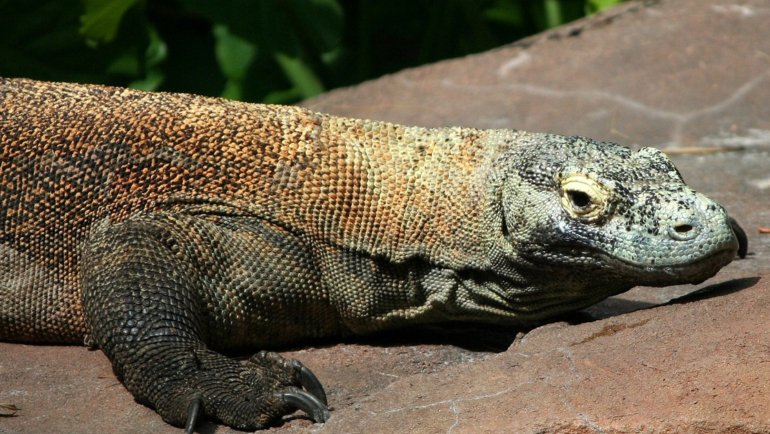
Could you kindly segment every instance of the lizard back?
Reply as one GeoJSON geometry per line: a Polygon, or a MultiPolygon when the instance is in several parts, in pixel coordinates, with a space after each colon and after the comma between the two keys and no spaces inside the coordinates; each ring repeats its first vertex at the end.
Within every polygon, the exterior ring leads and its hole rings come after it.
{"type": "Polygon", "coordinates": [[[343,247],[400,261],[419,254],[444,263],[472,263],[484,260],[478,243],[470,242],[481,228],[481,207],[474,206],[486,193],[483,189],[484,169],[505,148],[485,146],[487,132],[460,128],[431,130],[317,114],[302,108],[251,104],[180,94],[149,93],[115,88],[0,78],[0,173],[5,181],[0,186],[0,266],[10,271],[1,276],[15,276],[0,284],[5,296],[29,295],[28,311],[17,313],[16,318],[38,317],[41,307],[46,310],[45,320],[0,328],[9,339],[80,340],[85,332],[78,285],[78,250],[93,224],[105,218],[116,223],[134,214],[174,208],[189,212],[241,213],[262,218],[291,230],[343,247]],[[41,286],[51,293],[47,307],[31,294],[41,286]],[[26,270],[20,277],[10,270],[26,270]]]}

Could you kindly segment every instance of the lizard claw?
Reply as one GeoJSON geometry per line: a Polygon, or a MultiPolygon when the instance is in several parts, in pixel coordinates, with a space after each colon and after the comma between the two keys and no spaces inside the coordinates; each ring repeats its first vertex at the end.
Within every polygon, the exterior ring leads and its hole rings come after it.
{"type": "Polygon", "coordinates": [[[190,404],[188,408],[188,415],[187,420],[185,426],[184,434],[193,434],[199,417],[201,413],[202,401],[200,398],[195,398],[190,404]]]}
{"type": "Polygon", "coordinates": [[[328,405],[327,397],[324,388],[318,379],[312,371],[304,366],[301,365],[299,371],[299,381],[303,388],[310,394],[317,398],[323,405],[328,405]]]}
{"type": "Polygon", "coordinates": [[[321,383],[313,372],[296,359],[286,359],[274,352],[262,351],[251,357],[248,362],[260,366],[268,366],[277,364],[285,369],[289,369],[293,374],[294,383],[313,395],[325,405],[328,405],[326,393],[321,383]]]}
{"type": "Polygon", "coordinates": [[[321,402],[318,398],[311,394],[298,389],[290,389],[289,391],[280,393],[276,396],[285,403],[308,414],[315,423],[324,423],[329,419],[330,415],[329,411],[325,404],[321,402]]]}
{"type": "Polygon", "coordinates": [[[748,241],[747,236],[745,232],[734,218],[728,217],[730,225],[735,235],[739,242],[738,255],[742,259],[746,257],[747,252],[748,248],[748,241]]]}

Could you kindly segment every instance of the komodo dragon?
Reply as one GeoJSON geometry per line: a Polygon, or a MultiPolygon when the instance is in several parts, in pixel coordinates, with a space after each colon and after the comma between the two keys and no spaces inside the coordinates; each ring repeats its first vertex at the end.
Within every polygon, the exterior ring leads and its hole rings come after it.
{"type": "Polygon", "coordinates": [[[198,418],[207,417],[240,429],[263,428],[298,408],[320,423],[328,418],[325,393],[316,377],[300,363],[263,351],[242,363],[220,354],[236,349],[273,347],[311,338],[357,335],[404,326],[461,320],[511,325],[534,321],[582,308],[637,285],[661,286],[704,281],[746,249],[746,240],[720,205],[689,188],[666,155],[649,147],[635,152],[619,145],[582,138],[504,130],[453,128],[428,129],[318,114],[302,108],[251,104],[180,94],[152,93],[108,87],[0,78],[0,341],[86,343],[100,347],[112,362],[115,373],[137,400],[155,409],[166,422],[192,430],[198,418]]]}

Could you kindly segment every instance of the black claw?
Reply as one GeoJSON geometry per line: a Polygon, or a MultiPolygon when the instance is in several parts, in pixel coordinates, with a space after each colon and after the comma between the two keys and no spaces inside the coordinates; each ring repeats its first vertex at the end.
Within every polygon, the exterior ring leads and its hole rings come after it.
{"type": "Polygon", "coordinates": [[[728,217],[731,227],[737,238],[739,243],[738,256],[742,259],[746,257],[748,249],[748,241],[747,236],[745,232],[734,218],[728,217]]]}
{"type": "Polygon", "coordinates": [[[327,397],[323,386],[313,372],[304,366],[300,366],[299,375],[299,381],[303,388],[312,395],[320,400],[324,405],[328,405],[327,397]]]}
{"type": "Polygon", "coordinates": [[[193,434],[200,414],[201,413],[202,401],[200,398],[195,398],[190,404],[188,408],[188,416],[187,421],[185,425],[185,434],[193,434]]]}
{"type": "Polygon", "coordinates": [[[291,406],[304,412],[310,416],[315,423],[324,423],[329,419],[330,415],[328,408],[316,397],[304,391],[297,389],[296,389],[278,394],[278,397],[291,406]]]}

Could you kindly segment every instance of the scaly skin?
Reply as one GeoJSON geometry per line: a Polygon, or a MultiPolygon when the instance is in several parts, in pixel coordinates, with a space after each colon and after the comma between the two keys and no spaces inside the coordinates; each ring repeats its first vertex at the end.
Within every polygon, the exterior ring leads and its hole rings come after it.
{"type": "Polygon", "coordinates": [[[733,259],[739,244],[723,208],[685,185],[669,159],[649,147],[636,152],[612,143],[508,130],[426,129],[322,115],[301,108],[247,104],[196,96],[142,92],[106,87],[0,79],[0,339],[31,342],[91,342],[103,348],[118,376],[137,399],[155,408],[166,421],[191,428],[198,413],[242,429],[261,428],[299,407],[321,422],[328,416],[322,387],[300,363],[263,352],[241,364],[218,353],[237,348],[264,348],[310,338],[361,334],[393,327],[460,320],[504,324],[541,320],[589,305],[639,284],[660,286],[705,280],[733,259]]]}

